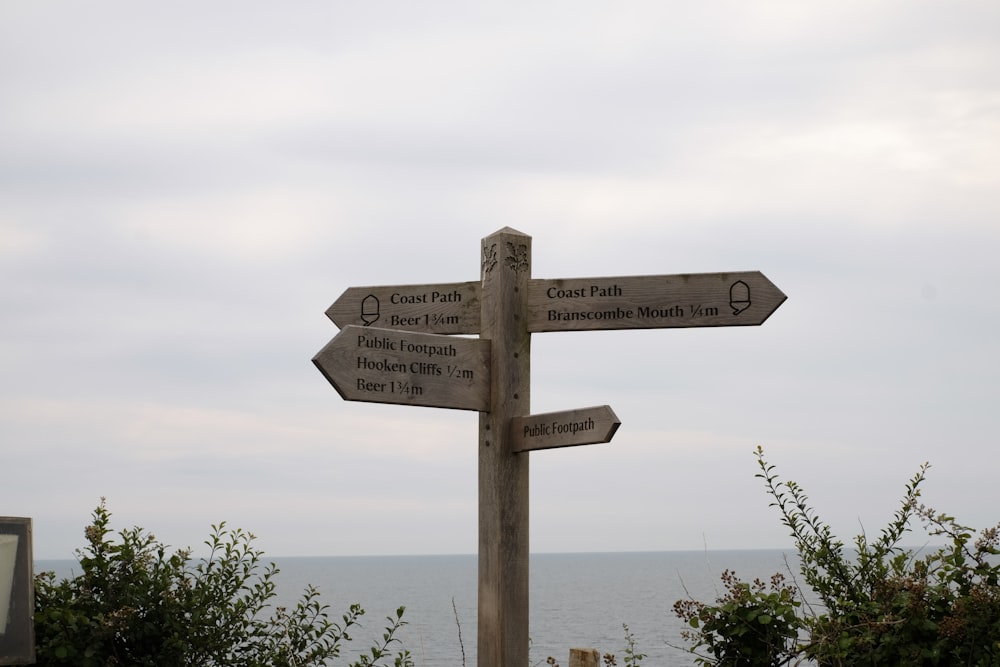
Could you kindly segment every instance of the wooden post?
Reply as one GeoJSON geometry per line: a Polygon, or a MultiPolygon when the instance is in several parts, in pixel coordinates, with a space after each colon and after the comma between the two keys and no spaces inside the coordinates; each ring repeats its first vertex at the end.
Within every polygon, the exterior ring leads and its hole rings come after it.
{"type": "Polygon", "coordinates": [[[482,240],[481,338],[491,340],[491,395],[489,412],[480,412],[479,447],[479,526],[478,667],[507,667],[528,665],[529,619],[529,457],[514,452],[511,419],[529,415],[530,359],[530,335],[527,330],[527,289],[531,271],[531,237],[506,227],[482,240]]]}
{"type": "Polygon", "coordinates": [[[569,654],[569,660],[568,667],[599,667],[600,663],[600,654],[598,650],[594,649],[571,648],[569,654]]]}

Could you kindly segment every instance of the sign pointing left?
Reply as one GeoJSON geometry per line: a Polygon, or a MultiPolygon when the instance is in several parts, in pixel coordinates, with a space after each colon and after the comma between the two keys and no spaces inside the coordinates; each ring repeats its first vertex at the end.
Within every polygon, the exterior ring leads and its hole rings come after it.
{"type": "Polygon", "coordinates": [[[362,326],[347,325],[311,360],[345,400],[412,405],[484,411],[489,410],[491,345],[489,340],[464,338],[362,326]]]}
{"type": "Polygon", "coordinates": [[[479,334],[480,324],[480,287],[477,281],[460,283],[424,284],[389,286],[350,287],[327,309],[326,314],[340,328],[350,325],[375,326],[387,328],[441,334],[479,334]]]}

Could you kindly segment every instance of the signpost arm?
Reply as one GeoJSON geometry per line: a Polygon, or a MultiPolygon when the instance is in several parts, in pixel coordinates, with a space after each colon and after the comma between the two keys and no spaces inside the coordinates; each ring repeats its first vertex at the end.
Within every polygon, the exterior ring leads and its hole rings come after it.
{"type": "Polygon", "coordinates": [[[489,411],[480,413],[479,446],[479,520],[478,667],[505,667],[528,664],[529,625],[528,621],[529,597],[529,456],[514,452],[511,425],[512,418],[529,415],[530,359],[530,335],[527,329],[528,283],[531,271],[531,237],[507,227],[482,240],[481,338],[492,340],[491,369],[491,395],[489,411]]]}

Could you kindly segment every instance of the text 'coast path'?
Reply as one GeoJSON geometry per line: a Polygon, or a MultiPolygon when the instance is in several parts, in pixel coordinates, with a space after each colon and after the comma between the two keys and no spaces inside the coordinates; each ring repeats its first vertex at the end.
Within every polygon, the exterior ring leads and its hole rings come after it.
{"type": "MultiPolygon", "coordinates": [[[[528,280],[527,327],[529,332],[740,326],[761,325],[785,300],[787,296],[759,271],[687,274],[553,279],[532,279],[528,280]]],[[[368,326],[442,334],[474,334],[480,331],[480,283],[474,281],[460,283],[359,287],[348,288],[326,311],[329,318],[340,327],[351,325],[368,326]]]]}

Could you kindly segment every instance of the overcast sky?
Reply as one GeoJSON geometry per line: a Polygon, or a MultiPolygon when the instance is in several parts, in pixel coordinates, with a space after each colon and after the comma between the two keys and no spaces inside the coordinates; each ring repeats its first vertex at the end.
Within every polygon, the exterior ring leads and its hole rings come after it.
{"type": "Polygon", "coordinates": [[[760,444],[783,477],[803,483],[818,511],[843,538],[880,529],[896,509],[906,481],[925,460],[932,463],[923,500],[980,529],[1000,521],[997,440],[1000,420],[1000,6],[995,2],[434,2],[63,2],[6,0],[0,14],[0,515],[33,516],[36,558],[71,558],[92,510],[105,495],[117,528],[142,525],[173,546],[198,546],[219,520],[251,530],[269,556],[476,552],[477,414],[465,411],[344,401],[309,361],[338,331],[323,312],[349,286],[477,281],[481,239],[508,225],[533,237],[535,278],[760,270],[789,297],[763,326],[533,334],[532,412],[609,404],[623,421],[613,443],[531,453],[531,546],[537,552],[788,547],[791,543],[755,474],[754,448],[760,444]]]}

